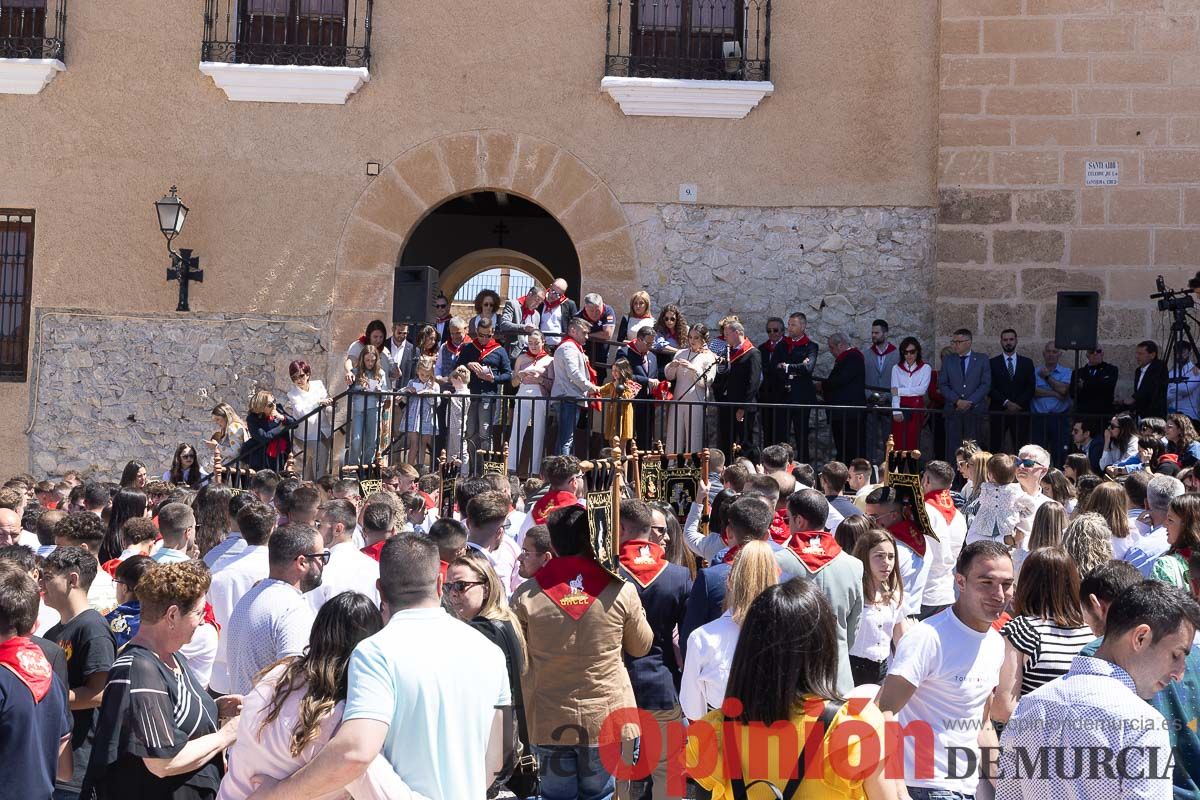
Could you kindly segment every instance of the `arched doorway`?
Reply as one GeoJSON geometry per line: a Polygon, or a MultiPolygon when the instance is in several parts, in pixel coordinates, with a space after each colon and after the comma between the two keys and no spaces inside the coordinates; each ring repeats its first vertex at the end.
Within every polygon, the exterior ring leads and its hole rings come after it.
{"type": "Polygon", "coordinates": [[[623,208],[601,177],[571,152],[537,136],[487,129],[448,134],[417,144],[386,165],[364,190],[353,207],[340,238],[334,268],[334,287],[330,322],[331,364],[335,370],[342,351],[339,345],[360,334],[369,320],[391,315],[394,272],[411,237],[428,215],[451,199],[477,193],[498,192],[534,203],[560,225],[575,253],[579,278],[572,292],[595,291],[614,297],[627,294],[637,282],[637,249],[623,208]]]}
{"type": "MultiPolygon", "coordinates": [[[[569,294],[578,293],[580,285],[579,259],[572,241],[560,223],[537,203],[504,192],[486,191],[461,195],[446,201],[426,215],[409,236],[400,257],[399,267],[428,266],[438,270],[439,291],[452,299],[468,284],[480,284],[473,289],[493,288],[505,299],[515,295],[502,274],[492,281],[483,276],[493,269],[510,270],[516,275],[524,275],[543,286],[558,277],[567,281],[569,294]]],[[[518,284],[526,287],[528,280],[518,279],[518,284]]]]}

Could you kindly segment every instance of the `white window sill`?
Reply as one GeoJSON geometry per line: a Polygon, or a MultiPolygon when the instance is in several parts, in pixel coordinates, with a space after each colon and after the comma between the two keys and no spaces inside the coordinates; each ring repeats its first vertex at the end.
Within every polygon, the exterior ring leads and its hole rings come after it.
{"type": "Polygon", "coordinates": [[[743,118],[765,97],[773,93],[773,83],[766,81],[687,80],[605,76],[601,83],[601,91],[612,96],[626,116],[662,116],[737,119],[743,118]]]}
{"type": "Polygon", "coordinates": [[[36,95],[60,72],[65,70],[65,65],[60,59],[0,58],[0,93],[36,95]]]}
{"type": "Polygon", "coordinates": [[[290,103],[343,104],[371,77],[366,67],[291,66],[252,64],[234,64],[218,62],[200,62],[200,71],[211,77],[216,85],[223,90],[230,101],[290,103]]]}

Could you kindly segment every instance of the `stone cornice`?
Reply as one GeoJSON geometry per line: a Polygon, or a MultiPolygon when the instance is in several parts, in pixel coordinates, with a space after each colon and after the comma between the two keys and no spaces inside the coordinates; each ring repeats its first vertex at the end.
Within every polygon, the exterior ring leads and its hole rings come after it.
{"type": "Polygon", "coordinates": [[[601,82],[601,91],[612,96],[626,116],[663,116],[736,119],[744,118],[765,97],[775,90],[772,82],[762,81],[679,80],[672,79],[605,76],[601,82]]]}
{"type": "Polygon", "coordinates": [[[59,59],[0,58],[0,93],[19,94],[37,94],[60,72],[65,70],[65,64],[59,59]]]}
{"type": "Polygon", "coordinates": [[[211,77],[216,85],[233,101],[328,104],[343,104],[371,77],[366,67],[341,67],[241,64],[232,64],[220,62],[200,62],[200,71],[211,77]]]}

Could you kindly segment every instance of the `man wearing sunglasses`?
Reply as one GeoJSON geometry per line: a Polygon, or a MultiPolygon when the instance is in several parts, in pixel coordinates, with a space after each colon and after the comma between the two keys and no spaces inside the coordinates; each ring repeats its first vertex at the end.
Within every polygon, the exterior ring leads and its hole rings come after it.
{"type": "Polygon", "coordinates": [[[303,594],[321,586],[323,569],[331,557],[320,532],[306,525],[287,524],[276,530],[268,541],[269,577],[257,584],[235,605],[226,632],[231,694],[245,694],[252,689],[257,675],[266,667],[285,657],[301,655],[308,645],[314,614],[303,594]]]}
{"type": "Polygon", "coordinates": [[[439,344],[445,341],[449,334],[446,327],[451,318],[450,307],[450,300],[443,295],[439,293],[434,300],[433,305],[433,311],[432,315],[434,320],[433,324],[437,333],[439,344]]]}
{"type": "MultiPolygon", "coordinates": [[[[1026,445],[1021,448],[1015,461],[1017,480],[1023,490],[1034,502],[1033,513],[1022,519],[1018,526],[1024,529],[1026,525],[1032,525],[1032,521],[1038,507],[1049,501],[1050,497],[1042,493],[1041,482],[1050,467],[1050,457],[1048,451],[1037,445],[1026,445]]],[[[1028,530],[1023,530],[1026,537],[1017,543],[1017,547],[1028,550],[1028,530]]]]}
{"type": "Polygon", "coordinates": [[[547,289],[545,299],[538,310],[539,320],[539,328],[543,332],[547,348],[551,353],[563,339],[567,324],[580,313],[575,301],[567,297],[568,286],[565,279],[555,279],[547,289]]]}

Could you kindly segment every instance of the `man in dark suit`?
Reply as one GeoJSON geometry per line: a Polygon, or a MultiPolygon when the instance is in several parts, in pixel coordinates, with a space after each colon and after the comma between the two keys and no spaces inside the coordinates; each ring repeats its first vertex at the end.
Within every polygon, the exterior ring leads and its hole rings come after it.
{"type": "Polygon", "coordinates": [[[1091,416],[1080,416],[1074,420],[1071,431],[1072,443],[1066,450],[1065,455],[1076,453],[1083,453],[1087,456],[1093,472],[1098,475],[1103,475],[1100,465],[1100,460],[1104,451],[1104,438],[1101,434],[1107,422],[1099,418],[1091,416]]]}
{"type": "MultiPolygon", "coordinates": [[[[782,380],[772,371],[772,366],[774,355],[784,339],[784,321],[778,317],[769,317],[766,324],[767,339],[758,345],[764,370],[763,380],[760,386],[758,398],[761,403],[770,404],[779,404],[786,401],[783,395],[782,380]]],[[[778,410],[765,410],[760,416],[761,439],[758,443],[765,447],[777,442],[777,438],[787,433],[777,433],[776,416],[778,410]]]]}
{"type": "Polygon", "coordinates": [[[989,395],[992,414],[990,429],[990,446],[993,451],[1015,453],[1022,446],[1030,441],[1030,420],[1028,416],[1035,393],[1035,369],[1032,359],[1016,354],[1018,339],[1015,329],[1005,329],[1000,338],[1002,353],[992,358],[990,362],[991,388],[989,395]]]}
{"type": "MultiPolygon", "coordinates": [[[[662,545],[662,537],[666,530],[666,521],[661,512],[654,512],[642,500],[632,499],[621,502],[619,524],[620,546],[620,576],[636,588],[653,635],[653,641],[647,654],[640,657],[624,656],[638,708],[651,714],[663,728],[682,719],[678,693],[683,668],[676,657],[673,638],[676,627],[682,625],[692,582],[688,569],[667,560],[662,545]]],[[[655,795],[665,797],[667,758],[660,759],[653,773],[655,795]]]]}
{"type": "Polygon", "coordinates": [[[650,350],[655,334],[652,325],[639,328],[633,340],[621,347],[616,354],[617,359],[623,358],[629,361],[634,379],[641,387],[634,403],[634,436],[640,450],[647,451],[652,447],[654,436],[653,394],[658,385],[658,364],[656,355],[650,350]]]}
{"type": "Polygon", "coordinates": [[[955,353],[944,358],[939,375],[939,389],[945,399],[946,439],[948,456],[954,456],[964,439],[978,440],[982,429],[986,409],[984,401],[988,397],[991,381],[991,367],[985,354],[972,352],[973,338],[970,329],[960,328],[952,335],[951,343],[955,353]]]}
{"type": "Polygon", "coordinates": [[[781,548],[770,540],[770,530],[776,512],[763,498],[756,496],[739,497],[730,505],[726,517],[726,537],[734,546],[716,555],[713,565],[699,571],[691,588],[684,620],[679,629],[679,641],[681,652],[686,658],[686,642],[692,631],[716,619],[722,614],[729,576],[734,559],[742,546],[752,541],[764,541],[776,552],[781,548]]]}
{"type": "MultiPolygon", "coordinates": [[[[787,324],[787,335],[774,350],[773,357],[764,370],[781,386],[781,403],[811,405],[816,403],[817,398],[812,376],[819,350],[818,345],[806,336],[807,318],[802,312],[794,312],[789,316],[787,324]]],[[[799,460],[805,463],[809,462],[808,433],[811,408],[798,408],[776,414],[776,439],[765,443],[768,445],[792,441],[799,460]]]]}
{"type": "MultiPolygon", "coordinates": [[[[851,347],[848,337],[842,333],[834,333],[828,337],[827,342],[830,352],[834,357],[835,363],[827,378],[817,384],[825,403],[832,405],[863,407],[865,403],[865,362],[863,354],[856,348],[851,347]]],[[[828,410],[831,432],[836,458],[844,462],[864,454],[864,418],[861,410],[843,410],[828,410]]]]}
{"type": "Polygon", "coordinates": [[[1130,397],[1123,401],[1122,405],[1133,412],[1137,418],[1156,417],[1165,418],[1168,412],[1167,395],[1168,370],[1166,364],[1158,358],[1158,347],[1155,342],[1148,340],[1138,344],[1135,351],[1135,360],[1138,365],[1134,375],[1134,392],[1130,397]]]}
{"type": "Polygon", "coordinates": [[[754,405],[762,379],[762,353],[745,338],[744,326],[739,322],[729,322],[724,328],[728,348],[726,353],[727,363],[718,369],[715,384],[716,398],[721,402],[741,405],[741,407],[727,406],[721,408],[718,416],[721,447],[726,453],[732,453],[734,444],[744,447],[752,444],[755,410],[754,405]]]}
{"type": "Polygon", "coordinates": [[[1119,371],[1116,366],[1105,362],[1103,349],[1098,347],[1094,350],[1088,350],[1086,354],[1087,365],[1077,370],[1073,375],[1070,391],[1070,396],[1075,400],[1075,415],[1094,418],[1095,433],[1101,433],[1113,413],[1115,390],[1119,377],[1119,371]]]}

